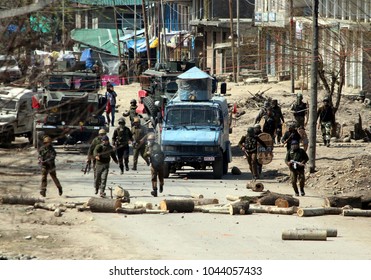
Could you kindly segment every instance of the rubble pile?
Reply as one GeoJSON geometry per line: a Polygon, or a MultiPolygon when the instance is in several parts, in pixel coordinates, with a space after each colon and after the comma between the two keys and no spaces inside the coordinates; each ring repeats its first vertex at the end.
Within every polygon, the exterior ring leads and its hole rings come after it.
{"type": "Polygon", "coordinates": [[[329,168],[319,170],[318,172],[308,175],[307,186],[316,189],[320,192],[327,194],[332,194],[336,195],[339,194],[362,193],[371,192],[371,178],[369,174],[371,167],[371,155],[360,155],[352,159],[348,159],[337,165],[330,166],[329,168]]]}

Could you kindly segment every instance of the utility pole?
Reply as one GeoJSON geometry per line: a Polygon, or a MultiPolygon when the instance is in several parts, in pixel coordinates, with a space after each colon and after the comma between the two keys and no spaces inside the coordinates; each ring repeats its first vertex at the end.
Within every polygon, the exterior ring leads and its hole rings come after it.
{"type": "Polygon", "coordinates": [[[239,81],[240,77],[240,0],[237,0],[237,33],[236,31],[237,37],[237,81],[239,81]]]}
{"type": "Polygon", "coordinates": [[[229,5],[230,23],[231,43],[232,58],[233,76],[233,80],[235,83],[237,82],[236,77],[235,57],[235,50],[234,39],[233,22],[233,12],[232,8],[233,8],[232,4],[232,0],[229,0],[229,5]]]}
{"type": "Polygon", "coordinates": [[[118,53],[119,61],[121,61],[121,50],[119,38],[118,26],[117,19],[116,10],[115,1],[113,1],[114,6],[113,7],[114,16],[116,31],[117,44],[118,48],[118,53]]]}
{"type": "Polygon", "coordinates": [[[318,71],[318,20],[318,16],[319,0],[313,0],[313,18],[312,31],[313,35],[312,42],[312,54],[311,77],[311,95],[309,113],[309,157],[310,173],[314,173],[315,171],[316,144],[316,133],[317,111],[317,93],[318,71]]]}
{"type": "Polygon", "coordinates": [[[145,32],[146,45],[147,51],[147,57],[148,69],[152,68],[151,67],[150,56],[150,47],[148,35],[148,31],[147,16],[145,6],[145,0],[142,0],[142,10],[144,22],[145,32]]]}
{"type": "Polygon", "coordinates": [[[294,49],[295,33],[295,29],[293,17],[293,0],[290,0],[290,43],[291,47],[290,54],[290,68],[291,88],[291,93],[295,93],[295,71],[294,66],[295,68],[294,61],[294,49]]]}

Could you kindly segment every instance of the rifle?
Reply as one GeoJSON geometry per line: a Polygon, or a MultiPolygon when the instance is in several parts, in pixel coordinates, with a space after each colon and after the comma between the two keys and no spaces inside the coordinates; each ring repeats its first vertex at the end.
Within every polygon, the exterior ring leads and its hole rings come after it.
{"type": "Polygon", "coordinates": [[[293,169],[297,169],[298,166],[304,166],[306,165],[302,163],[294,160],[290,160],[291,165],[292,163],[293,169]]]}
{"type": "Polygon", "coordinates": [[[85,167],[82,171],[84,172],[84,176],[86,173],[89,173],[91,169],[91,161],[90,160],[88,161],[87,162],[85,167]]]}

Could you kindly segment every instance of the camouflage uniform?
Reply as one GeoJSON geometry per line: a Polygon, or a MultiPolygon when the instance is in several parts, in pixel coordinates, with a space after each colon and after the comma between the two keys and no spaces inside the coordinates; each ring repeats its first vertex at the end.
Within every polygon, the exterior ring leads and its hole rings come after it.
{"type": "Polygon", "coordinates": [[[52,145],[50,143],[49,145],[45,145],[39,149],[39,156],[38,158],[41,165],[42,180],[41,183],[40,194],[45,197],[46,196],[47,182],[47,176],[49,173],[51,177],[59,191],[59,195],[62,195],[63,193],[62,187],[57,177],[56,172],[55,160],[56,156],[56,152],[52,145]]]}
{"type": "Polygon", "coordinates": [[[160,183],[159,188],[159,192],[161,193],[163,192],[164,178],[164,155],[161,149],[161,146],[157,143],[149,143],[145,148],[145,156],[150,158],[151,166],[151,174],[152,190],[151,194],[156,197],[157,195],[157,177],[160,183]]]}
{"type": "Polygon", "coordinates": [[[136,122],[131,129],[131,130],[133,137],[133,166],[132,170],[137,170],[137,166],[139,154],[140,154],[147,164],[149,166],[150,163],[148,157],[144,155],[145,149],[145,140],[147,132],[147,130],[145,127],[141,126],[139,122],[136,122]]]}
{"type": "Polygon", "coordinates": [[[105,191],[108,174],[109,170],[111,156],[114,161],[114,162],[118,163],[115,152],[114,151],[112,147],[109,143],[106,146],[104,143],[97,145],[94,151],[94,155],[97,161],[96,162],[96,168],[95,189],[95,193],[96,195],[100,189],[100,195],[101,197],[105,197],[105,191]]]}
{"type": "Polygon", "coordinates": [[[299,126],[305,127],[305,116],[306,118],[308,108],[307,103],[302,102],[302,96],[300,95],[298,95],[297,102],[294,103],[291,107],[291,111],[293,112],[294,118],[295,118],[297,127],[301,127],[299,126]]]}
{"type": "Polygon", "coordinates": [[[129,141],[133,141],[132,133],[131,132],[129,128],[125,126],[124,122],[122,126],[121,124],[122,120],[119,120],[119,124],[120,126],[114,131],[112,139],[115,146],[121,172],[122,175],[124,171],[124,166],[123,162],[124,160],[126,172],[127,171],[129,170],[129,141]]]}
{"type": "Polygon", "coordinates": [[[325,145],[329,146],[330,144],[331,135],[332,127],[335,123],[335,116],[333,108],[329,103],[329,99],[325,98],[324,100],[325,104],[318,109],[317,114],[317,118],[320,122],[323,139],[325,145]]]}
{"type": "Polygon", "coordinates": [[[297,148],[296,149],[292,148],[287,152],[285,160],[286,164],[289,166],[290,170],[290,174],[291,184],[297,196],[299,195],[299,191],[297,185],[297,181],[299,181],[300,191],[302,196],[306,195],[305,194],[304,189],[305,181],[304,164],[308,161],[309,159],[307,154],[303,149],[299,148],[298,143],[297,141],[292,141],[292,146],[293,146],[295,142],[297,144],[297,148]],[[291,162],[293,161],[298,162],[298,163],[302,163],[303,165],[300,165],[296,163],[291,162]]]}

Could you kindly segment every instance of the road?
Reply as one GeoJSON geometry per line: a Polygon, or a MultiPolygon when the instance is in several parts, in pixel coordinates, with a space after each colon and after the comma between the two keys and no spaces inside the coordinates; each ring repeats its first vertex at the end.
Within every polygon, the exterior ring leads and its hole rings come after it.
{"type": "MultiPolygon", "coordinates": [[[[371,253],[371,222],[369,218],[335,216],[299,217],[295,215],[256,214],[240,216],[233,216],[221,214],[193,213],[177,213],[161,215],[132,215],[91,213],[96,229],[103,229],[109,232],[109,239],[105,242],[116,242],[125,244],[124,253],[119,256],[112,255],[112,259],[120,258],[192,260],[205,259],[258,259],[269,260],[308,259],[321,260],[344,259],[371,259],[371,253]],[[282,241],[281,236],[283,229],[306,228],[337,228],[338,236],[324,241],[282,241]]],[[[213,180],[210,172],[195,172],[172,175],[165,181],[164,192],[155,198],[150,195],[150,172],[143,160],[139,159],[138,171],[129,171],[120,176],[118,166],[111,162],[111,169],[108,180],[108,186],[113,187],[119,185],[130,192],[132,203],[137,200],[150,202],[157,206],[163,199],[175,197],[189,197],[193,193],[203,194],[205,198],[217,198],[220,203],[227,203],[226,195],[246,195],[251,191],[245,188],[247,181],[251,178],[244,163],[236,165],[244,166],[242,176],[228,175],[221,180],[213,180]]],[[[57,172],[64,185],[66,198],[71,201],[85,200],[94,195],[92,174],[83,175],[82,171],[84,156],[59,151],[59,162],[69,162],[69,167],[57,172]]],[[[274,176],[269,176],[269,164],[265,170],[267,176],[261,180],[267,190],[283,193],[292,193],[288,183],[278,183],[274,176]]],[[[318,207],[323,205],[323,198],[311,189],[306,189],[306,197],[300,197],[300,205],[318,207]]],[[[277,147],[276,152],[275,164],[280,166],[285,148],[277,147]]]]}

